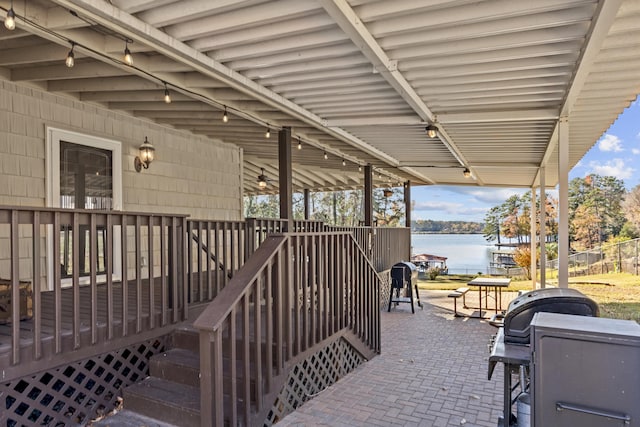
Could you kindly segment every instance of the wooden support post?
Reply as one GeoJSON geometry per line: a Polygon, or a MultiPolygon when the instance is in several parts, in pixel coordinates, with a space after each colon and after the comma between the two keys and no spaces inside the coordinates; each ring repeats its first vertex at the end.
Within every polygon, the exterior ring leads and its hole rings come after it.
{"type": "Polygon", "coordinates": [[[371,165],[366,165],[364,169],[364,225],[370,228],[373,224],[373,169],[371,165]]]}
{"type": "Polygon", "coordinates": [[[283,227],[285,232],[294,230],[292,224],[293,217],[292,194],[292,176],[291,153],[291,127],[283,127],[279,134],[279,147],[278,151],[279,171],[279,188],[280,218],[287,220],[283,227]]]}

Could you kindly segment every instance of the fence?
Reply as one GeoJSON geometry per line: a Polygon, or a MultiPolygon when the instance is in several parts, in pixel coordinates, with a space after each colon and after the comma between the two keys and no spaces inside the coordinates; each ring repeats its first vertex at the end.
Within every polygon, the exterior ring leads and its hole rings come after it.
{"type": "MultiPolygon", "coordinates": [[[[614,273],[624,272],[636,275],[640,274],[639,261],[640,238],[613,244],[604,245],[587,251],[571,254],[568,261],[569,271],[569,276],[574,277],[597,274],[614,273]]],[[[547,261],[546,266],[548,271],[558,270],[558,260],[556,260],[547,261]]]]}

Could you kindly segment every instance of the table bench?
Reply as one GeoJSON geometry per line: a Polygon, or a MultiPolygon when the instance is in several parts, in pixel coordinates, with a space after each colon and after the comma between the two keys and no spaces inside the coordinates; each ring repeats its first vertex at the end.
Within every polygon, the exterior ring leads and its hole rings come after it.
{"type": "Polygon", "coordinates": [[[461,297],[463,298],[463,307],[467,308],[466,307],[466,303],[465,294],[469,291],[469,287],[462,287],[457,289],[449,294],[448,295],[449,298],[453,298],[454,306],[454,316],[457,317],[462,317],[465,315],[457,313],[457,299],[461,297]]]}

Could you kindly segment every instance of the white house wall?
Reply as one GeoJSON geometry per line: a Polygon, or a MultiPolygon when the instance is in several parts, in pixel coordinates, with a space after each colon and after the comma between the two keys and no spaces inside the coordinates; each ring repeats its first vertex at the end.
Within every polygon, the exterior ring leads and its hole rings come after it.
{"type": "Polygon", "coordinates": [[[203,219],[236,220],[242,218],[242,152],[237,146],[209,139],[116,112],[37,89],[0,80],[0,205],[44,207],[46,203],[45,139],[47,126],[119,141],[122,145],[123,195],[123,209],[127,211],[188,214],[192,218],[203,219]],[[133,161],[146,135],[156,148],[156,159],[147,170],[137,173],[134,168],[133,161]]]}

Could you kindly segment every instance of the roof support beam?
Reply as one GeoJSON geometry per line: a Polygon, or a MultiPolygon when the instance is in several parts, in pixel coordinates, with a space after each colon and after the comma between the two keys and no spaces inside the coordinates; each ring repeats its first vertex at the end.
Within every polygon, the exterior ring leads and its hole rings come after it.
{"type": "Polygon", "coordinates": [[[322,118],[301,107],[278,94],[256,83],[208,56],[199,52],[188,45],[142,21],[118,8],[101,0],[52,0],[57,4],[63,7],[74,10],[81,15],[88,17],[100,24],[134,40],[138,40],[157,52],[183,64],[193,67],[197,71],[211,78],[216,79],[234,89],[252,96],[256,99],[284,112],[295,118],[326,132],[331,136],[345,142],[391,166],[397,166],[397,159],[357,138],[340,128],[328,128],[322,118]]]}
{"type": "MultiPolygon", "coordinates": [[[[397,62],[390,59],[374,37],[367,29],[359,17],[345,0],[320,0],[321,5],[353,42],[372,63],[374,67],[418,115],[422,120],[437,124],[437,118],[424,102],[420,96],[398,69],[397,62]]],[[[439,125],[441,135],[440,139],[462,165],[467,165],[467,161],[453,141],[439,125]]]]}
{"type": "Polygon", "coordinates": [[[496,122],[536,121],[543,120],[556,120],[559,116],[556,109],[534,109],[530,110],[518,110],[468,113],[455,113],[443,114],[437,115],[440,123],[448,124],[496,122]]]}
{"type": "MultiPolygon", "coordinates": [[[[591,28],[575,73],[559,114],[559,116],[569,116],[591,70],[596,57],[614,21],[621,4],[623,0],[603,0],[598,3],[599,10],[594,16],[591,28]]],[[[545,166],[556,148],[558,139],[558,132],[559,120],[555,128],[540,166],[545,166]]],[[[538,181],[540,173],[539,171],[533,182],[538,181]]]]}

